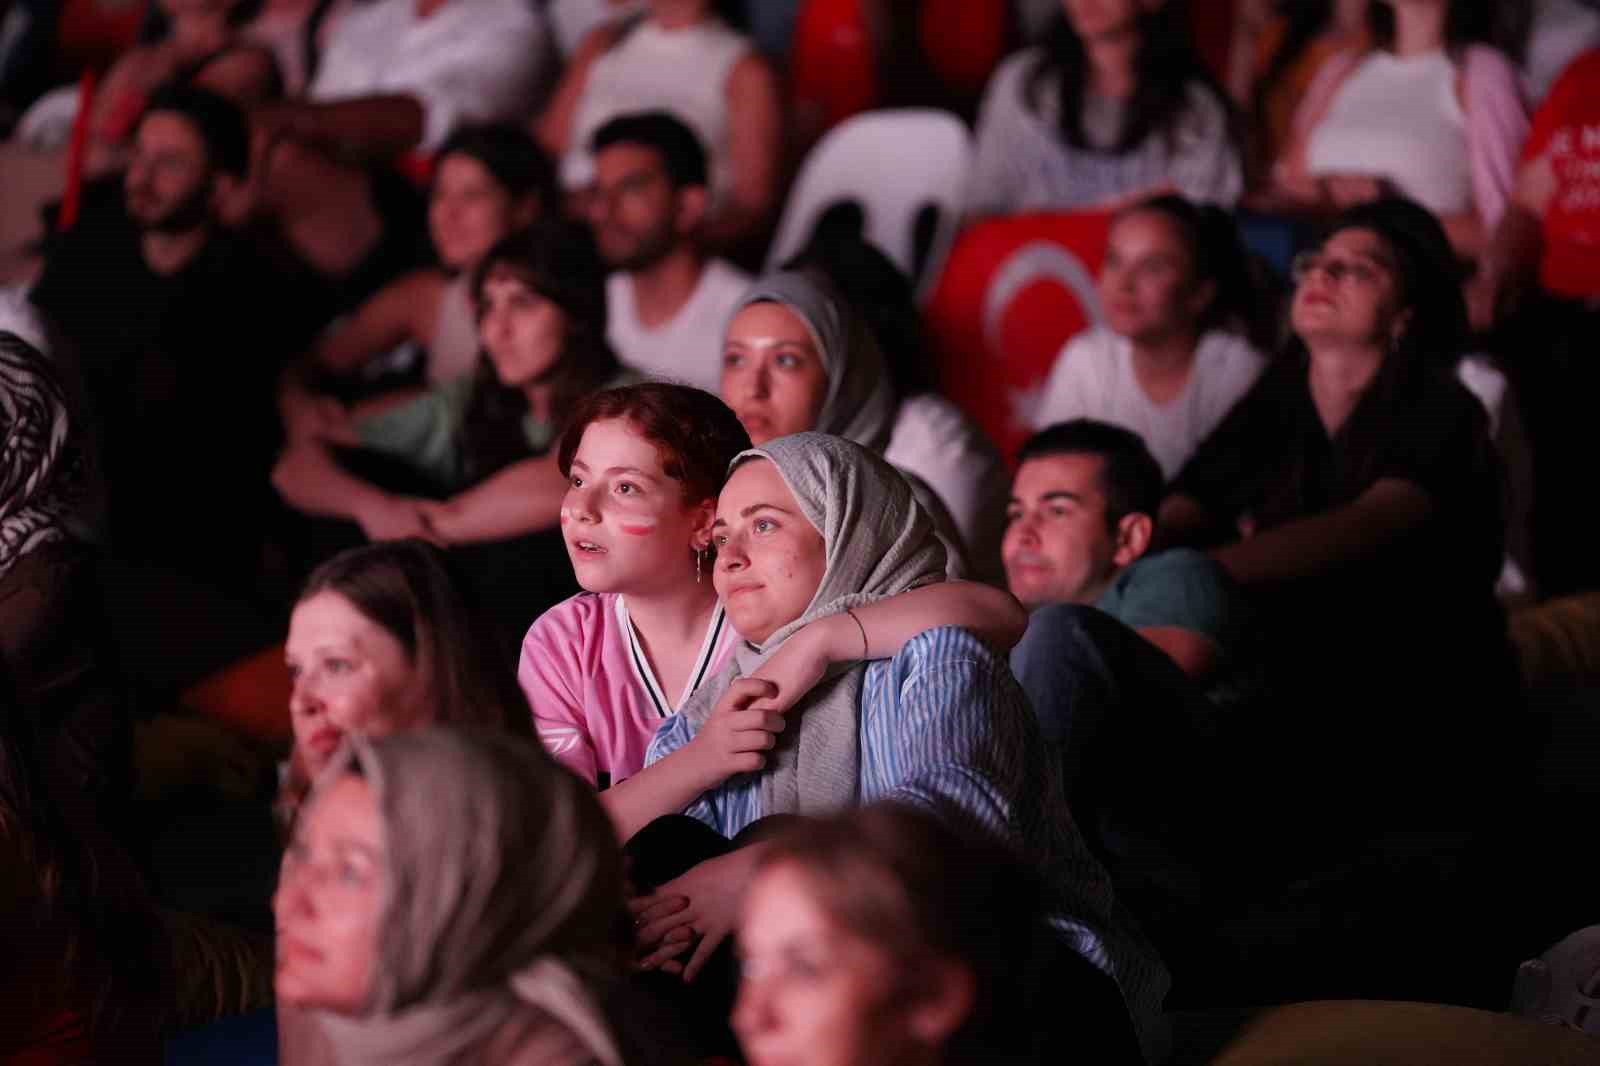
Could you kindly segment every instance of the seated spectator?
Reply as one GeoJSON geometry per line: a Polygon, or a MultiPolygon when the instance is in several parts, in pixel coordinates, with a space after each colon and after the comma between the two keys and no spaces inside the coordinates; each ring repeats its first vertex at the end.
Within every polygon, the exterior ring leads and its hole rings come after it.
{"type": "Polygon", "coordinates": [[[625,1050],[602,1009],[622,969],[622,867],[608,825],[589,791],[531,744],[488,734],[437,730],[377,740],[354,740],[319,782],[286,853],[276,897],[281,1061],[287,1066],[333,1063],[590,1063],[621,1066],[625,1050]]]}
{"type": "MultiPolygon", "coordinates": [[[[736,639],[706,573],[715,564],[709,528],[728,465],[750,442],[734,415],[716,397],[683,385],[647,384],[599,393],[581,406],[563,436],[559,459],[570,484],[562,509],[563,532],[578,580],[587,591],[544,613],[524,638],[518,675],[546,747],[575,774],[604,789],[602,801],[623,839],[727,779],[749,754],[712,751],[702,742],[641,775],[646,750],[657,729],[726,663],[736,639]]],[[[884,656],[895,654],[908,638],[935,624],[961,624],[1003,648],[1014,643],[1025,620],[1013,599],[998,590],[961,582],[942,582],[857,609],[854,621],[841,615],[825,619],[787,644],[785,653],[756,674],[777,688],[761,712],[771,716],[790,706],[835,664],[858,661],[863,637],[884,656]]]]}
{"type": "Polygon", "coordinates": [[[133,131],[151,94],[173,83],[212,90],[247,109],[282,96],[284,86],[271,51],[248,40],[239,30],[240,14],[249,6],[238,0],[163,0],[156,6],[168,24],[162,39],[133,47],[113,64],[93,96],[85,167],[90,176],[119,170],[125,162],[133,131]]]}
{"type": "Polygon", "coordinates": [[[0,947],[5,953],[5,980],[0,982],[0,1058],[9,1063],[57,1063],[103,1061],[150,1065],[163,1061],[157,1029],[167,984],[151,906],[131,863],[107,832],[88,815],[82,797],[50,771],[35,724],[35,709],[19,697],[0,663],[0,905],[0,947]]]}
{"type": "Polygon", "coordinates": [[[967,211],[977,216],[1043,210],[1112,208],[1170,190],[1195,201],[1231,206],[1243,192],[1240,154],[1230,137],[1227,104],[1204,71],[1188,36],[1183,5],[1126,0],[1090,5],[1065,0],[1046,42],[1007,59],[992,77],[979,113],[967,211]]]}
{"type": "MultiPolygon", "coordinates": [[[[1133,1029],[1152,1060],[1159,1058],[1166,973],[1115,899],[1106,873],[1087,850],[1062,799],[1059,769],[1042,749],[1027,704],[1002,660],[969,633],[949,626],[913,637],[894,657],[857,664],[801,699],[782,721],[751,724],[739,715],[771,692],[751,674],[783,652],[788,640],[808,623],[942,578],[944,553],[930,518],[894,469],[858,445],[818,433],[784,437],[740,456],[718,502],[712,540],[719,554],[713,578],[740,643],[731,662],[659,730],[646,759],[654,765],[708,732],[730,750],[756,750],[751,770],[696,799],[684,813],[729,839],[773,815],[820,815],[886,798],[906,801],[976,823],[1012,842],[1037,865],[1046,884],[1050,922],[1062,944],[1116,982],[1129,1014],[1100,1008],[1075,1015],[1077,1044],[1096,1062],[1140,1061],[1133,1029]],[[752,745],[744,734],[769,732],[787,722],[788,728],[752,745]]],[[[765,844],[759,841],[707,859],[664,841],[657,821],[630,844],[638,883],[655,891],[634,902],[647,967],[684,957],[683,976],[693,980],[732,927],[765,844]]]]}
{"type": "Polygon", "coordinates": [[[1475,325],[1485,328],[1498,324],[1490,343],[1502,354],[1525,407],[1535,469],[1534,542],[1538,586],[1555,595],[1597,585],[1600,575],[1592,561],[1593,528],[1585,495],[1584,449],[1572,447],[1571,428],[1585,420],[1585,399],[1596,386],[1593,354],[1600,337],[1600,251],[1600,87],[1600,48],[1579,57],[1556,82],[1537,112],[1506,212],[1494,233],[1469,291],[1475,325]]]}
{"type": "Polygon", "coordinates": [[[1464,0],[1430,0],[1420,3],[1374,0],[1369,7],[1371,48],[1344,53],[1327,63],[1306,94],[1294,123],[1293,135],[1274,176],[1275,191],[1290,208],[1328,211],[1393,194],[1413,199],[1440,217],[1459,256],[1475,259],[1502,214],[1510,194],[1517,154],[1529,128],[1515,69],[1503,53],[1488,44],[1487,6],[1464,0]]]}
{"type": "Polygon", "coordinates": [[[273,482],[287,503],[306,513],[355,523],[323,530],[347,543],[355,532],[375,541],[417,535],[452,548],[478,597],[495,616],[508,640],[523,633],[528,617],[570,594],[574,588],[556,526],[566,483],[556,465],[555,445],[575,403],[590,392],[627,381],[605,342],[604,270],[586,229],[552,218],[501,242],[480,264],[473,281],[483,353],[473,374],[433,387],[414,397],[386,396],[357,406],[339,426],[290,443],[274,469],[273,482]]]}
{"type": "Polygon", "coordinates": [[[827,280],[815,273],[782,271],[760,277],[745,294],[725,333],[721,394],[758,446],[778,437],[809,430],[845,437],[878,453],[912,479],[920,500],[934,515],[949,545],[967,556],[958,563],[982,569],[987,557],[975,554],[995,547],[973,536],[985,529],[983,478],[998,474],[999,463],[981,436],[952,405],[929,394],[902,403],[892,393],[883,356],[865,322],[827,280]],[[967,448],[951,449],[949,441],[963,442],[967,448]]]}
{"type": "Polygon", "coordinates": [[[1346,50],[1365,50],[1368,0],[1251,0],[1236,7],[1230,48],[1227,87],[1233,103],[1239,109],[1249,132],[1251,187],[1267,175],[1290,138],[1294,116],[1307,90],[1327,60],[1346,50]]]}
{"type": "Polygon", "coordinates": [[[1266,362],[1239,331],[1255,297],[1232,221],[1217,209],[1197,208],[1179,197],[1163,196],[1123,210],[1112,226],[1098,284],[1104,321],[1069,340],[1053,366],[1033,422],[1037,428],[1077,418],[1092,418],[1125,427],[1140,435],[1159,463],[1164,477],[1172,477],[1259,376],[1266,362]]]}
{"type": "Polygon", "coordinates": [[[371,269],[373,257],[382,259],[399,218],[386,168],[405,151],[436,152],[458,125],[520,120],[535,106],[544,80],[547,34],[542,6],[509,0],[376,0],[345,11],[329,36],[313,79],[302,98],[258,109],[252,114],[260,147],[257,159],[257,205],[309,267],[331,282],[345,282],[371,269]]]}
{"type": "Polygon", "coordinates": [[[642,0],[552,0],[548,7],[548,15],[558,51],[563,60],[572,55],[593,31],[605,24],[635,15],[641,8],[642,0]]]}
{"type": "Polygon", "coordinates": [[[693,130],[708,155],[711,200],[702,233],[707,248],[731,249],[762,235],[779,207],[782,123],[777,77],[747,38],[733,28],[727,15],[736,9],[732,0],[646,1],[640,17],[598,27],[579,45],[536,131],[550,153],[563,158],[562,181],[569,190],[580,194],[594,185],[595,169],[591,151],[595,133],[613,118],[650,107],[670,112],[693,130]]]}
{"type": "Polygon", "coordinates": [[[667,112],[648,112],[618,117],[599,128],[593,137],[594,183],[587,210],[602,257],[613,271],[608,280],[608,339],[623,363],[651,377],[681,381],[715,393],[720,377],[719,345],[725,325],[751,279],[723,259],[706,257],[699,237],[709,209],[706,154],[692,130],[667,112]]]}
{"type": "Polygon", "coordinates": [[[733,1020],[747,1060],[756,1066],[782,1062],[800,1066],[865,1066],[879,1062],[968,1064],[1033,1060],[1041,1041],[1056,1055],[1073,1046],[1070,1025],[1086,1011],[1098,975],[1090,968],[1083,989],[1072,981],[1087,964],[1067,953],[1052,961],[1061,969],[1042,980],[1042,946],[1049,944],[1038,888],[1018,860],[996,842],[957,829],[914,807],[885,803],[803,825],[773,841],[751,884],[738,929],[742,977],[733,1020]],[[1057,1047],[1043,1034],[1054,1016],[1064,1017],[1057,1047]],[[1071,1011],[1052,1012],[1047,1003],[1074,1004],[1071,1011]]]}
{"type": "Polygon", "coordinates": [[[309,576],[290,617],[285,653],[292,685],[289,709],[295,742],[277,806],[286,825],[309,787],[350,735],[381,736],[434,724],[465,724],[503,730],[515,736],[530,736],[529,709],[481,616],[468,602],[464,586],[437,548],[412,539],[350,549],[321,565],[309,576]]]}
{"type": "Polygon", "coordinates": [[[498,243],[558,204],[552,165],[531,138],[516,125],[465,126],[447,140],[437,156],[430,200],[429,229],[439,265],[412,272],[386,285],[348,319],[325,334],[307,360],[286,383],[279,403],[290,433],[297,436],[301,419],[316,419],[320,402],[305,386],[318,375],[347,376],[403,344],[413,344],[425,353],[424,379],[434,386],[471,374],[480,349],[470,281],[479,261],[498,243]]]}
{"type": "Polygon", "coordinates": [[[1082,418],[1047,428],[1029,439],[1019,451],[1003,554],[1010,591],[1035,615],[1012,663],[1027,690],[1028,661],[1057,654],[1059,642],[1049,639],[1038,612],[1052,604],[1088,604],[1098,608],[1139,633],[1198,681],[1208,680],[1236,649],[1244,627],[1244,607],[1235,588],[1220,566],[1200,552],[1183,548],[1149,554],[1164,479],[1139,437],[1121,428],[1082,418]]]}
{"type": "MultiPolygon", "coordinates": [[[[1381,715],[1386,741],[1381,753],[1361,748],[1370,777],[1362,800],[1379,804],[1384,784],[1408,784],[1425,793],[1433,769],[1469,776],[1513,699],[1504,620],[1494,596],[1503,540],[1498,469],[1483,409],[1450,372],[1467,338],[1465,311],[1444,230],[1425,209],[1404,200],[1382,200],[1346,211],[1320,246],[1298,259],[1289,346],[1186,465],[1161,508],[1159,528],[1163,541],[1219,544],[1213,555],[1248,591],[1262,614],[1271,659],[1284,677],[1300,679],[1295,696],[1320,709],[1298,716],[1312,743],[1362,744],[1369,727],[1349,722],[1356,707],[1381,715]],[[1425,747],[1428,767],[1411,763],[1425,747]]],[[[1447,806],[1461,798],[1442,790],[1418,800],[1447,806]]],[[[1397,805],[1386,813],[1392,824],[1410,811],[1397,805]]],[[[1344,797],[1346,825],[1356,804],[1344,797]]]]}
{"type": "Polygon", "coordinates": [[[1000,455],[982,431],[962,411],[938,393],[920,308],[910,281],[891,260],[853,228],[823,222],[804,249],[783,267],[786,271],[819,272],[850,302],[857,317],[866,325],[882,354],[892,395],[898,398],[898,412],[886,451],[903,470],[913,470],[948,494],[948,508],[967,548],[974,578],[996,583],[1000,581],[999,550],[1006,493],[1000,455]]]}
{"type": "Polygon", "coordinates": [[[227,230],[218,217],[245,177],[249,151],[247,127],[238,106],[203,89],[178,89],[154,98],[137,127],[133,160],[121,184],[92,192],[77,225],[52,245],[31,296],[81,367],[109,483],[110,550],[121,557],[144,558],[223,581],[252,583],[269,495],[263,492],[278,432],[269,397],[283,354],[305,344],[311,332],[301,289],[274,271],[260,247],[227,230]]]}

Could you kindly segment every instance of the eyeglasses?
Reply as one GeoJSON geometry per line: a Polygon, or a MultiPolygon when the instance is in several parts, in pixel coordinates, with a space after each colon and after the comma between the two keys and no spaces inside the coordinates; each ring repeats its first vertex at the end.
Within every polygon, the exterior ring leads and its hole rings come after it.
{"type": "Polygon", "coordinates": [[[1343,260],[1309,249],[1296,255],[1291,264],[1291,274],[1296,284],[1303,283],[1311,273],[1321,271],[1334,285],[1342,285],[1348,278],[1363,286],[1369,286],[1376,283],[1385,269],[1377,264],[1358,260],[1343,260]]]}

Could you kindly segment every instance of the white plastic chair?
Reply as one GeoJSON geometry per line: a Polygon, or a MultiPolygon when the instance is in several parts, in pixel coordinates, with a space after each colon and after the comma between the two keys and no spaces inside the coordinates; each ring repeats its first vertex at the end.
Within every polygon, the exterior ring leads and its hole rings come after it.
{"type": "Polygon", "coordinates": [[[769,270],[802,251],[824,211],[841,202],[855,202],[864,213],[863,235],[906,273],[919,293],[927,294],[958,228],[972,153],[971,139],[963,123],[952,114],[932,109],[888,109],[860,114],[836,126],[810,152],[793,187],[768,258],[769,270]],[[916,264],[915,232],[918,215],[929,207],[938,212],[932,238],[924,263],[916,264]]]}

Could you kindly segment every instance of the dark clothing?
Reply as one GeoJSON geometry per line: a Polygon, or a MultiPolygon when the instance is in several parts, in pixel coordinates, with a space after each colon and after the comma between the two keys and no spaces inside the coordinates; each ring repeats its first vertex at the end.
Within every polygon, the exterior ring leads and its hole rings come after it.
{"type": "MultiPolygon", "coordinates": [[[[1303,355],[1280,358],[1205,442],[1174,482],[1172,492],[1196,499],[1220,528],[1232,529],[1245,520],[1261,532],[1350,504],[1382,479],[1400,479],[1425,491],[1432,511],[1419,528],[1325,573],[1249,589],[1261,617],[1280,701],[1298,710],[1281,721],[1290,750],[1320,751],[1322,764],[1338,768],[1323,802],[1369,804],[1392,820],[1425,809],[1448,820],[1463,816],[1457,791],[1482,799],[1487,789],[1474,786],[1513,714],[1516,683],[1494,584],[1503,560],[1501,482],[1484,410],[1445,368],[1389,358],[1338,433],[1329,438],[1310,393],[1307,358],[1303,355]],[[1396,788],[1405,790],[1417,804],[1385,807],[1396,788]],[[1361,787],[1351,796],[1351,768],[1360,768],[1361,787]],[[1456,789],[1437,787],[1447,778],[1456,789]]],[[[1308,760],[1297,760],[1285,775],[1303,789],[1308,760]]]]}
{"type": "MultiPolygon", "coordinates": [[[[1070,1009],[1047,1009],[1038,1014],[1032,1052],[986,1050],[982,1061],[1015,1066],[1070,1058],[1110,1066],[1136,1066],[1145,1060],[1120,989],[1110,977],[1041,928],[1038,986],[1033,991],[1041,1005],[1070,1005],[1070,1009]]],[[[623,846],[635,889],[648,893],[705,861],[783,831],[788,816],[776,816],[755,822],[730,841],[698,820],[682,815],[667,815],[645,826],[623,846]]],[[[738,1055],[728,1023],[737,989],[738,971],[731,940],[722,943],[693,983],[685,985],[679,977],[658,972],[639,974],[636,980],[663,1003],[670,1005],[686,1029],[691,1031],[702,1055],[738,1055]]]]}
{"type": "Polygon", "coordinates": [[[31,297],[78,357],[108,485],[109,550],[117,557],[167,563],[188,574],[249,580],[258,561],[262,528],[273,502],[266,478],[279,443],[274,384],[284,360],[308,343],[313,328],[302,289],[276,275],[254,247],[233,235],[219,232],[182,269],[166,277],[150,270],[143,257],[140,232],[126,212],[119,181],[94,187],[77,226],[54,241],[31,297]]]}
{"type": "Polygon", "coordinates": [[[1587,431],[1593,399],[1600,384],[1600,300],[1577,301],[1534,292],[1520,310],[1502,326],[1493,342],[1511,379],[1531,447],[1533,471],[1532,514],[1533,564],[1538,591],[1545,596],[1559,596],[1600,588],[1600,555],[1595,550],[1597,526],[1589,490],[1594,464],[1587,431]]]}

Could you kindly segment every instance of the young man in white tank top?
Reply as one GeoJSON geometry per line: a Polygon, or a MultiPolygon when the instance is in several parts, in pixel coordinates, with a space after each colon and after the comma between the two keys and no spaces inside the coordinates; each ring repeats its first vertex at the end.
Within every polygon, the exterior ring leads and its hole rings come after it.
{"type": "Polygon", "coordinates": [[[588,209],[600,252],[613,271],[608,280],[608,339],[623,363],[651,377],[682,382],[716,392],[720,383],[722,331],[751,279],[723,260],[707,258],[697,238],[709,204],[706,153],[695,134],[679,119],[660,111],[617,117],[596,131],[592,144],[596,175],[588,209]]]}

